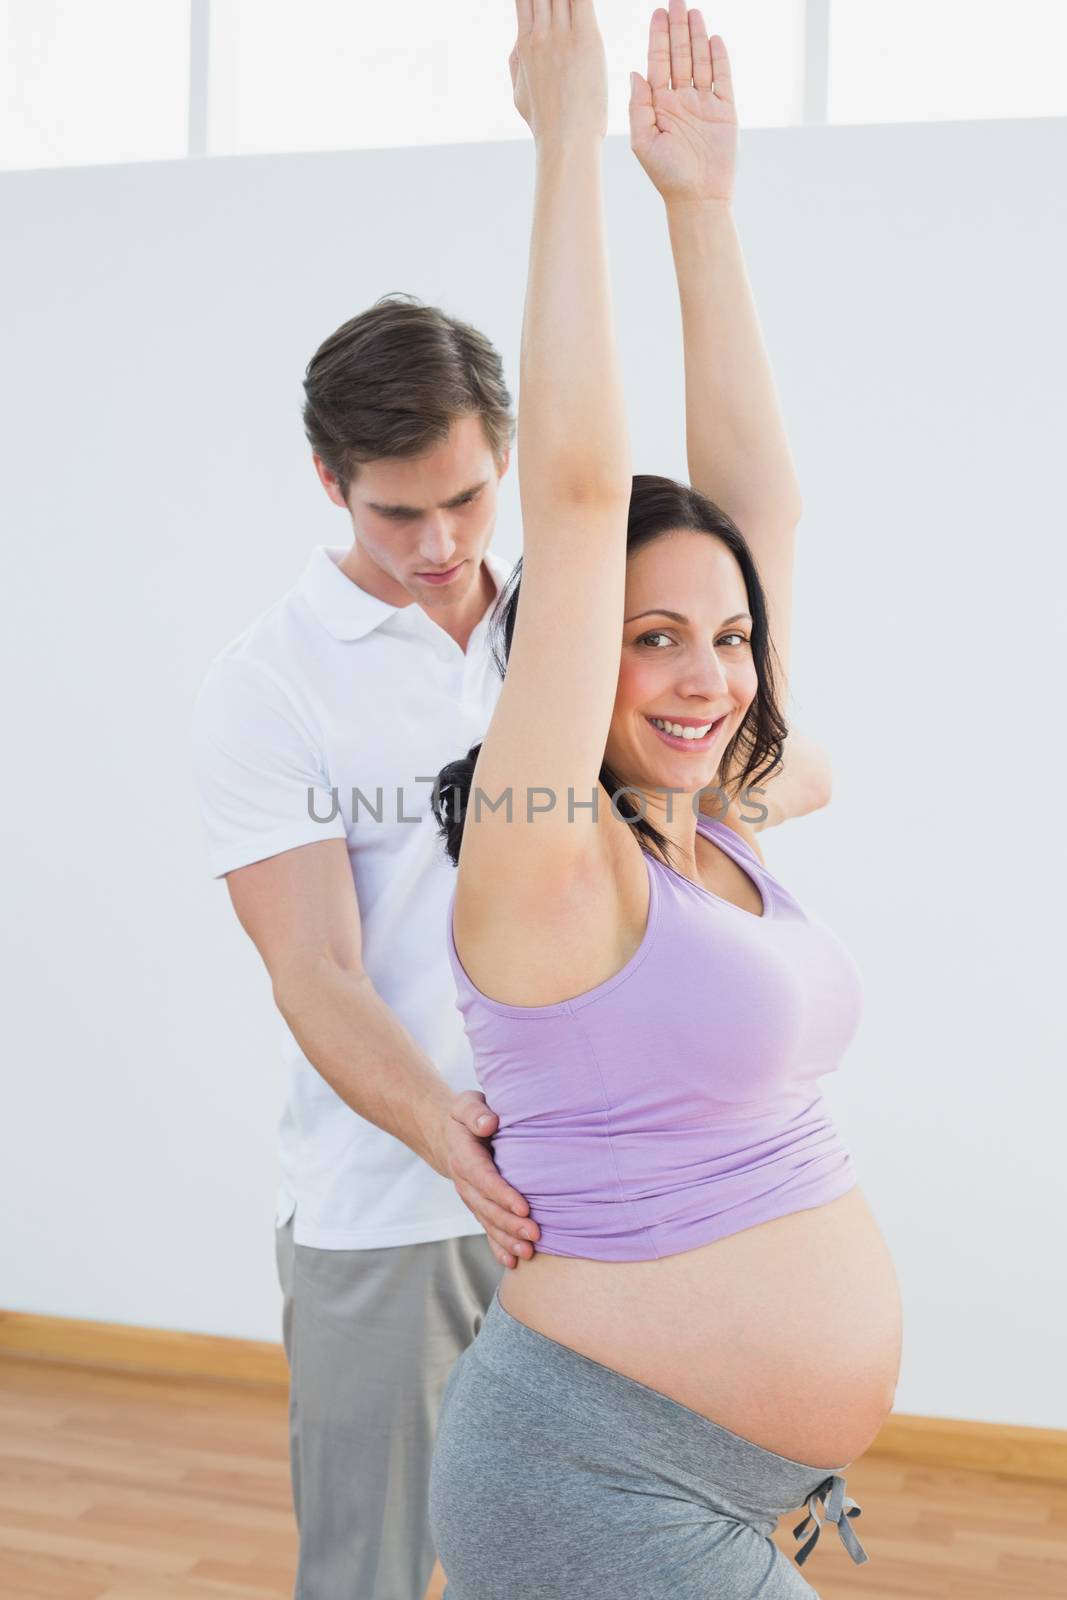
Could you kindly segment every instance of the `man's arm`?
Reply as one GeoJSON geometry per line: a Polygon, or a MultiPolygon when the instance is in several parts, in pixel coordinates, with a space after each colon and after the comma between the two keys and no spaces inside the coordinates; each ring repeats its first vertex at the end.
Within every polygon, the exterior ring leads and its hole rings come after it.
{"type": "Polygon", "coordinates": [[[486,1232],[498,1261],[511,1266],[515,1256],[530,1257],[540,1229],[528,1214],[528,1203],[501,1178],[484,1141],[496,1131],[497,1121],[478,1090],[455,1092],[374,988],[361,962],[361,923],[346,845],[336,838],[298,847],[227,873],[230,896],[241,925],[257,947],[270,976],[275,1003],[308,1059],[344,1102],[361,1116],[401,1141],[451,1182],[486,1232]],[[482,1128],[477,1120],[486,1114],[490,1121],[482,1128]]]}
{"type": "Polygon", "coordinates": [[[271,977],[275,1002],[310,1062],[352,1110],[400,1140],[449,1180],[488,1235],[494,1252],[505,1265],[534,1252],[515,1232],[521,1225],[535,1242],[540,1235],[524,1198],[501,1179],[486,1142],[497,1131],[498,1120],[477,1090],[455,1093],[373,987],[363,967],[360,916],[347,849],[344,821],[332,806],[331,784],[315,736],[283,681],[267,665],[240,652],[225,652],[212,664],[193,706],[191,755],[207,829],[209,863],[214,877],[225,876],[238,919],[257,947],[271,977]],[[477,1127],[478,1116],[488,1113],[488,1126],[477,1127]]]}

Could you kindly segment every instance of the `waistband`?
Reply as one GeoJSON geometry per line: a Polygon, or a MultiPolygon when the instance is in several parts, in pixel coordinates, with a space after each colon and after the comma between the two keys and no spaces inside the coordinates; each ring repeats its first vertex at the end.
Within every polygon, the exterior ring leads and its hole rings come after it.
{"type": "Polygon", "coordinates": [[[800,1540],[809,1524],[813,1521],[814,1527],[808,1540],[795,1555],[796,1565],[802,1566],[818,1542],[821,1528],[818,1506],[822,1502],[827,1521],[836,1526],[842,1543],[855,1564],[862,1564],[870,1560],[849,1520],[861,1515],[861,1509],[856,1502],[845,1494],[846,1481],[843,1475],[835,1472],[826,1478],[807,1499],[808,1514],[793,1530],[794,1539],[800,1540]]]}
{"type": "Polygon", "coordinates": [[[813,1529],[794,1560],[803,1566],[817,1543],[823,1526],[820,1507],[827,1522],[836,1526],[844,1547],[857,1565],[869,1560],[850,1522],[862,1513],[858,1504],[846,1494],[844,1472],[796,1461],[758,1445],[654,1389],[555,1340],[515,1318],[502,1306],[497,1288],[470,1352],[510,1385],[519,1385],[542,1404],[566,1413],[593,1430],[616,1430],[621,1420],[640,1434],[642,1452],[668,1472],[687,1471],[697,1483],[709,1482],[709,1461],[714,1459],[717,1477],[729,1485],[741,1511],[764,1517],[782,1514],[767,1504],[767,1484],[772,1481],[774,1494],[788,1508],[806,1503],[808,1513],[792,1533],[799,1541],[813,1522],[813,1529]]]}

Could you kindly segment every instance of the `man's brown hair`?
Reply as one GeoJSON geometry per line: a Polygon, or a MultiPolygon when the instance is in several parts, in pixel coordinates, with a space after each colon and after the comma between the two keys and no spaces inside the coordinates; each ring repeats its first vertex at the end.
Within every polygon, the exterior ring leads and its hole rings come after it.
{"type": "Polygon", "coordinates": [[[409,458],[422,455],[446,439],[453,421],[463,415],[480,414],[485,436],[498,470],[516,429],[500,356],[487,338],[471,326],[408,294],[383,295],[373,306],[339,327],[316,351],[305,370],[304,431],[315,453],[336,477],[345,499],[362,463],[385,457],[409,458]]]}

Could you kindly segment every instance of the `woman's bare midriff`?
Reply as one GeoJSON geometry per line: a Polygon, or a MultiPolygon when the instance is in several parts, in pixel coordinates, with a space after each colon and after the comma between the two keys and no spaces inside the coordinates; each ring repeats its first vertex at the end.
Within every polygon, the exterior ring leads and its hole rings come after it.
{"type": "Polygon", "coordinates": [[[521,1322],[709,1418],[761,1447],[811,1466],[837,1470],[860,1456],[873,1440],[892,1407],[901,1358],[902,1326],[898,1283],[885,1241],[858,1186],[835,1200],[751,1227],[695,1249],[648,1261],[616,1263],[538,1253],[505,1272],[498,1295],[506,1311],[521,1322]]]}

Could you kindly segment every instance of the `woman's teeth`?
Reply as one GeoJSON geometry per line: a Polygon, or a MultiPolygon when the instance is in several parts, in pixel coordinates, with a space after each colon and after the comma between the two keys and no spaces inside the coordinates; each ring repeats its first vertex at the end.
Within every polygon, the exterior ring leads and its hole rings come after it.
{"type": "Polygon", "coordinates": [[[649,718],[653,725],[675,736],[690,740],[704,738],[716,724],[714,721],[698,727],[686,726],[656,718],[649,718]]]}

